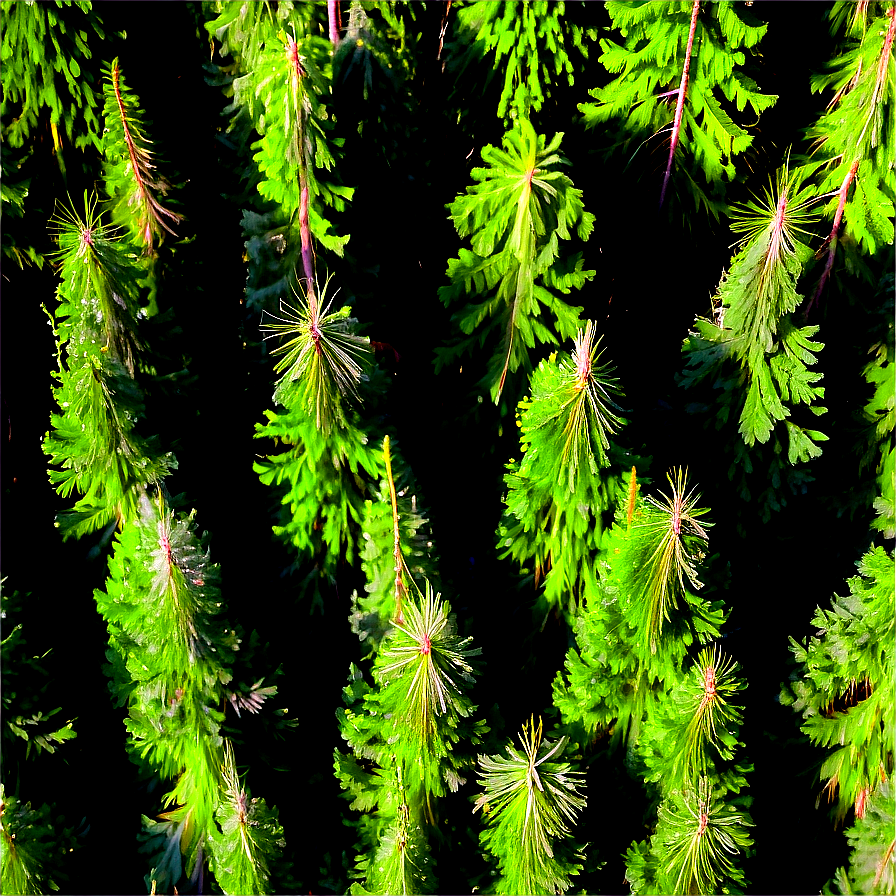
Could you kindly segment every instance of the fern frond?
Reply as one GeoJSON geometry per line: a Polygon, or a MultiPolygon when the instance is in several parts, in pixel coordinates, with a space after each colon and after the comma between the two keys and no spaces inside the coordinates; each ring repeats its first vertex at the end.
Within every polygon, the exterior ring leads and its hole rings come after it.
{"type": "Polygon", "coordinates": [[[503,334],[489,362],[489,373],[484,381],[497,404],[509,374],[528,363],[528,349],[539,343],[557,344],[557,337],[572,338],[580,326],[579,309],[568,305],[553,294],[552,288],[565,293],[584,284],[595,272],[583,270],[579,256],[564,263],[559,260],[559,239],[571,240],[573,229],[583,241],[593,229],[594,216],[584,211],[581,194],[557,167],[568,163],[557,153],[563,134],[557,134],[549,144],[526,120],[519,120],[504,138],[502,148],[484,147],[481,158],[489,166],[472,170],[476,183],[450,205],[451,216],[460,237],[470,236],[472,251],[462,249],[459,258],[449,260],[448,275],[453,283],[439,290],[440,299],[447,307],[467,296],[485,297],[483,304],[466,306],[453,317],[464,336],[437,352],[437,370],[486,342],[493,343],[492,334],[503,334]],[[554,314],[554,331],[539,320],[543,306],[554,314]]]}
{"type": "Polygon", "coordinates": [[[105,99],[105,130],[103,138],[104,153],[108,163],[106,177],[108,190],[113,199],[113,217],[117,223],[128,228],[135,245],[143,245],[149,254],[164,231],[176,236],[172,225],[182,220],[182,216],[164,207],[157,196],[167,191],[169,185],[155,173],[154,152],[146,135],[138,100],[126,85],[116,58],[106,72],[105,99]]]}
{"type": "Polygon", "coordinates": [[[232,743],[228,740],[224,744],[220,802],[216,811],[216,826],[212,826],[209,837],[211,869],[219,886],[228,894],[262,894],[270,892],[270,864],[284,847],[283,830],[278,820],[276,810],[269,810],[264,800],[250,797],[240,781],[236,768],[232,743]]]}
{"type": "Polygon", "coordinates": [[[569,764],[557,762],[567,741],[565,736],[553,743],[542,739],[542,721],[536,728],[533,717],[523,728],[520,737],[522,753],[508,744],[506,756],[479,756],[480,779],[485,791],[477,800],[473,812],[483,808],[489,827],[481,833],[481,842],[499,861],[502,876],[496,891],[503,894],[564,892],[570,885],[568,876],[577,872],[577,867],[560,861],[553,852],[558,840],[567,836],[586,800],[581,791],[584,785],[584,773],[572,770],[569,764]]]}
{"type": "Polygon", "coordinates": [[[646,520],[637,525],[656,545],[646,564],[645,613],[645,634],[651,653],[655,653],[664,622],[669,620],[669,610],[677,605],[677,595],[682,593],[686,587],[685,580],[696,590],[703,586],[698,579],[695,565],[703,556],[703,547],[709,542],[706,530],[711,524],[698,522],[709,510],[696,507],[699,497],[694,488],[687,492],[687,473],[678,468],[673,481],[672,473],[666,474],[672,490],[671,495],[660,493],[661,501],[648,495],[647,502],[654,512],[646,515],[646,520]]]}
{"type": "Polygon", "coordinates": [[[659,808],[659,819],[654,839],[654,851],[659,857],[661,887],[666,886],[662,891],[679,896],[694,894],[705,896],[724,891],[721,887],[744,886],[743,873],[735,863],[735,858],[749,849],[752,839],[747,829],[753,824],[746,815],[723,802],[717,795],[708,779],[702,776],[695,787],[685,791],[672,793],[659,808]]]}
{"type": "Polygon", "coordinates": [[[803,715],[802,729],[816,745],[829,749],[820,773],[829,799],[836,799],[836,814],[842,818],[865,795],[894,774],[894,731],[892,719],[896,710],[894,640],[896,625],[896,598],[893,591],[894,557],[880,547],[866,553],[858,565],[860,574],[848,580],[850,595],[834,597],[832,610],[817,610],[812,623],[819,634],[802,644],[792,641],[791,650],[805,671],[780,698],[803,715]]]}
{"type": "Polygon", "coordinates": [[[391,685],[397,697],[397,721],[422,745],[432,752],[437,734],[437,718],[452,711],[467,715],[468,709],[461,698],[463,691],[457,679],[473,682],[472,667],[466,658],[480,654],[481,650],[468,648],[473,638],[460,639],[455,633],[445,605],[428,584],[419,606],[411,600],[405,604],[405,623],[393,622],[395,632],[384,645],[375,671],[379,681],[391,685]]]}
{"type": "Polygon", "coordinates": [[[594,341],[594,325],[590,322],[577,335],[572,355],[553,356],[539,365],[530,378],[531,398],[520,403],[518,415],[522,461],[508,466],[505,517],[499,529],[499,546],[523,565],[534,559],[537,577],[546,571],[545,596],[549,604],[568,603],[571,609],[581,602],[582,579],[595,550],[600,550],[606,515],[622,488],[622,473],[606,470],[610,465],[611,437],[624,423],[616,400],[622,394],[610,364],[601,364],[600,340],[594,341]]]}

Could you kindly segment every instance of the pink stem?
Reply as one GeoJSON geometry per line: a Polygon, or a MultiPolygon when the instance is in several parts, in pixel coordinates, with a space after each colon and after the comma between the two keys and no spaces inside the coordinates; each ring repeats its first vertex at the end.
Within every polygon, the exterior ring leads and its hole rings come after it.
{"type": "MultiPolygon", "coordinates": [[[[805,312],[806,319],[820,297],[830,275],[837,247],[838,237],[849,189],[856,175],[860,160],[858,156],[853,163],[843,182],[839,191],[838,204],[831,233],[828,239],[828,253],[824,269],[815,292],[805,312]]],[[[874,96],[874,102],[878,102],[885,77],[890,55],[896,35],[896,8],[891,7],[887,12],[891,20],[888,28],[879,63],[874,96]]],[[[861,137],[859,143],[863,142],[861,137]]]]}
{"type": "Polygon", "coordinates": [[[662,209],[670,177],[673,160],[679,139],[690,66],[695,30],[700,7],[700,0],[694,0],[691,17],[689,34],[681,81],[678,93],[669,157],[663,183],[659,207],[662,209]]]}
{"type": "Polygon", "coordinates": [[[805,313],[806,318],[822,293],[831,272],[836,251],[839,231],[850,186],[855,177],[859,164],[858,157],[853,163],[843,182],[839,191],[838,206],[835,215],[832,230],[828,239],[828,252],[825,266],[814,294],[805,313]]]}
{"type": "Polygon", "coordinates": [[[328,0],[327,4],[329,31],[329,38],[335,49],[339,45],[340,41],[341,14],[339,0],[328,0]]]}
{"type": "Polygon", "coordinates": [[[304,170],[300,172],[301,192],[299,218],[301,238],[301,254],[303,269],[306,280],[306,292],[310,302],[314,297],[314,284],[315,286],[313,255],[308,215],[309,203],[309,193],[304,174],[304,170]]]}

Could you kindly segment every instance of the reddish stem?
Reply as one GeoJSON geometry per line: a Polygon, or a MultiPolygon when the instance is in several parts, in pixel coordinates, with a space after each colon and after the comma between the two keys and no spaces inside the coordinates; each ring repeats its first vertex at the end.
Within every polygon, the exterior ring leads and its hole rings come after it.
{"type": "Polygon", "coordinates": [[[341,16],[340,4],[339,0],[327,0],[328,19],[329,31],[329,38],[334,47],[337,48],[340,42],[341,16]]]}
{"type": "Polygon", "coordinates": [[[691,17],[689,34],[681,81],[679,87],[669,155],[666,171],[664,177],[659,207],[662,208],[670,178],[674,155],[678,145],[690,67],[695,30],[700,7],[700,0],[694,0],[691,17]]]}
{"type": "Polygon", "coordinates": [[[301,255],[304,273],[306,280],[306,291],[310,301],[314,294],[314,267],[308,211],[309,207],[309,193],[304,170],[304,159],[300,169],[300,180],[301,192],[299,218],[301,237],[301,255]]]}
{"type": "Polygon", "coordinates": [[[849,189],[855,177],[859,164],[858,157],[853,163],[843,182],[839,191],[839,199],[832,229],[828,239],[828,252],[824,269],[820,278],[815,292],[805,312],[806,318],[819,298],[831,273],[837,246],[839,232],[849,189]]]}
{"type": "Polygon", "coordinates": [[[149,215],[142,234],[148,250],[152,249],[153,235],[151,221],[155,220],[166,230],[174,236],[175,232],[161,219],[163,214],[176,222],[181,217],[161,207],[154,197],[142,174],[144,162],[141,158],[128,126],[127,113],[120,89],[120,70],[116,61],[112,69],[112,81],[129,156],[134,179],[136,181],[138,193],[148,208],[149,215]]]}
{"type": "MultiPolygon", "coordinates": [[[[819,299],[830,275],[837,247],[838,237],[849,189],[856,174],[861,159],[859,155],[854,161],[839,190],[838,204],[831,233],[828,239],[828,252],[825,266],[814,294],[805,312],[806,318],[819,299]]],[[[896,7],[892,7],[886,11],[890,18],[890,22],[879,62],[873,102],[878,102],[880,94],[885,78],[890,55],[896,35],[896,7]]],[[[863,141],[860,137],[859,144],[863,141]]]]}

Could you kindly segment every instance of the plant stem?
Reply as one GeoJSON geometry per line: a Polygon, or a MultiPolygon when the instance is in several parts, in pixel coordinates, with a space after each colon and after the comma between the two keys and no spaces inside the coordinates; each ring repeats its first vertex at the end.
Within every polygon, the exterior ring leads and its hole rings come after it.
{"type": "Polygon", "coordinates": [[[695,30],[700,7],[700,0],[694,0],[692,11],[688,40],[681,81],[678,94],[669,155],[666,171],[664,177],[659,206],[662,209],[670,177],[673,160],[679,139],[686,91],[687,87],[695,30]]]}
{"type": "Polygon", "coordinates": [[[836,251],[839,232],[849,189],[855,177],[859,164],[860,159],[856,157],[839,190],[839,199],[832,229],[828,239],[828,253],[824,269],[820,278],[815,292],[805,312],[805,317],[808,318],[809,313],[819,298],[825,286],[831,272],[836,251]]]}
{"type": "Polygon", "coordinates": [[[335,49],[340,44],[341,13],[339,0],[327,0],[328,21],[329,29],[329,38],[335,49]]]}

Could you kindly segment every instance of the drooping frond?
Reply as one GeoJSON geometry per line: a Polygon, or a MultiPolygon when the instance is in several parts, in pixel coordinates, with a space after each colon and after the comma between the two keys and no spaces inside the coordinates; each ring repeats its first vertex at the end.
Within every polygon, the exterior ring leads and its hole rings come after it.
{"type": "Polygon", "coordinates": [[[521,752],[508,744],[506,756],[479,756],[480,779],[485,791],[477,800],[473,812],[482,809],[488,826],[480,835],[483,844],[498,860],[502,876],[495,891],[502,894],[565,892],[570,887],[569,875],[577,873],[579,867],[554,855],[557,843],[568,835],[586,801],[581,791],[584,786],[584,774],[571,769],[568,763],[558,761],[566,743],[565,736],[554,742],[542,740],[542,721],[535,727],[534,718],[524,725],[520,736],[521,752]]]}
{"type": "Polygon", "coordinates": [[[507,510],[499,532],[499,546],[523,565],[534,559],[537,576],[546,571],[545,595],[549,604],[580,603],[582,569],[601,544],[605,513],[609,512],[621,487],[621,473],[607,471],[610,464],[610,438],[623,424],[616,401],[622,394],[610,364],[600,364],[600,340],[594,341],[594,324],[590,322],[577,334],[572,353],[543,361],[530,377],[531,398],[520,403],[519,421],[523,456],[520,464],[511,464],[505,477],[507,510]]]}
{"type": "Polygon", "coordinates": [[[699,518],[707,513],[709,509],[696,507],[699,498],[694,489],[687,491],[687,473],[677,468],[674,481],[671,473],[666,474],[672,490],[671,496],[660,492],[661,501],[648,495],[647,502],[652,512],[645,513],[645,520],[637,525],[655,546],[645,566],[645,635],[651,653],[655,653],[664,622],[669,620],[669,610],[676,606],[678,597],[688,585],[697,590],[701,587],[694,564],[703,556],[703,547],[708,544],[707,523],[700,523],[699,518]]]}
{"type": "Polygon", "coordinates": [[[688,671],[679,678],[644,726],[638,750],[648,769],[645,779],[656,783],[666,792],[676,789],[681,790],[695,786],[701,775],[711,777],[719,789],[739,791],[745,782],[741,770],[731,766],[739,745],[738,737],[742,720],[742,708],[736,701],[747,684],[737,676],[738,666],[731,658],[723,656],[717,644],[713,649],[704,648],[688,671]]]}
{"type": "Polygon", "coordinates": [[[107,160],[106,187],[114,202],[112,215],[116,223],[127,228],[134,243],[151,252],[155,243],[160,240],[163,230],[175,236],[172,225],[181,220],[181,216],[163,206],[158,195],[167,192],[168,184],[157,174],[152,145],[146,135],[138,99],[126,85],[116,58],[105,73],[105,129],[103,137],[104,154],[107,160]]]}
{"type": "Polygon", "coordinates": [[[395,726],[402,730],[402,751],[408,785],[414,791],[443,792],[438,769],[448,755],[458,718],[468,716],[473,709],[465,692],[473,680],[473,670],[468,658],[482,653],[479,648],[470,648],[472,639],[457,636],[446,605],[428,584],[419,602],[407,600],[404,607],[404,624],[393,621],[393,630],[384,642],[374,667],[374,674],[382,689],[381,702],[385,712],[389,712],[395,726]]]}
{"type": "Polygon", "coordinates": [[[799,238],[811,216],[807,209],[812,193],[800,185],[803,172],[788,173],[786,165],[778,174],[775,189],[766,192],[765,199],[752,201],[734,210],[732,230],[745,235],[728,273],[724,275],[716,297],[717,312],[715,321],[697,319],[696,331],[684,345],[686,368],[680,380],[687,387],[721,377],[732,383],[713,399],[720,404],[715,413],[722,420],[739,413],[739,432],[746,446],[767,442],[780,422],[785,422],[790,465],[818,456],[822,452],[817,443],[828,439],[824,434],[789,421],[795,407],[804,403],[816,416],[826,410],[814,403],[824,396],[824,387],[815,385],[823,376],[808,369],[818,361],[814,354],[824,346],[811,340],[818,327],[797,327],[791,318],[802,297],[795,291],[803,266],[812,255],[799,238]]]}
{"type": "Polygon", "coordinates": [[[237,773],[232,744],[229,740],[225,742],[221,782],[221,796],[215,815],[217,824],[210,830],[210,867],[219,886],[228,894],[262,894],[271,892],[270,863],[285,846],[282,827],[279,823],[276,810],[270,810],[263,799],[251,797],[242,784],[237,773]]]}
{"type": "Polygon", "coordinates": [[[550,97],[558,82],[574,83],[574,75],[582,60],[588,58],[587,38],[594,39],[595,34],[570,21],[563,0],[558,2],[510,0],[504,3],[477,3],[461,7],[456,14],[461,31],[459,39],[449,47],[449,67],[465,70],[473,59],[494,55],[492,78],[496,73],[504,81],[497,112],[498,116],[510,120],[531,117],[531,113],[538,112],[550,97]],[[460,46],[468,40],[472,45],[462,51],[460,46]]]}
{"type": "Polygon", "coordinates": [[[722,183],[736,178],[735,157],[750,148],[749,118],[755,119],[774,104],[778,97],[761,93],[759,86],[744,73],[745,51],[757,46],[769,27],[754,20],[745,7],[729,3],[702,3],[686,0],[682,2],[646,3],[607,2],[607,11],[624,42],[601,38],[601,63],[614,78],[606,86],[590,91],[595,102],[579,104],[587,127],[603,126],[616,121],[614,146],[633,159],[647,142],[669,137],[670,144],[662,185],[656,184],[661,206],[671,185],[675,193],[690,192],[694,202],[718,217],[724,208],[722,183]]]}
{"type": "Polygon", "coordinates": [[[78,149],[101,146],[101,122],[98,113],[98,98],[88,64],[92,54],[88,41],[104,40],[105,36],[102,20],[89,0],[78,0],[67,4],[37,4],[5,3],[3,7],[2,51],[0,113],[3,119],[4,141],[15,147],[23,146],[37,125],[41,112],[48,110],[54,148],[63,171],[61,152],[64,137],[78,149]]]}
{"type": "Polygon", "coordinates": [[[824,888],[823,893],[838,892],[844,896],[859,894],[870,896],[891,896],[896,890],[896,801],[892,779],[880,782],[873,793],[869,795],[861,813],[857,812],[855,824],[845,832],[852,848],[849,867],[839,869],[834,879],[835,889],[824,888]]]}
{"type": "MultiPolygon", "coordinates": [[[[824,269],[812,302],[817,299],[829,276],[839,240],[839,232],[844,223],[852,239],[870,256],[881,245],[893,241],[893,203],[896,192],[896,173],[892,162],[896,145],[893,104],[896,93],[896,67],[893,56],[896,21],[894,8],[885,4],[862,3],[854,5],[854,18],[846,26],[850,34],[849,49],[831,62],[826,70],[811,77],[812,92],[834,91],[826,111],[808,132],[815,145],[807,166],[810,171],[820,172],[819,195],[828,199],[824,209],[825,215],[833,220],[824,269]]],[[[832,20],[843,19],[836,9],[831,9],[832,20]]]]}
{"type": "Polygon", "coordinates": [[[424,828],[425,822],[420,805],[412,806],[403,779],[401,764],[396,764],[393,797],[394,805],[389,807],[390,811],[376,848],[363,866],[367,873],[366,886],[355,884],[348,891],[356,896],[374,896],[381,893],[408,896],[433,892],[432,878],[429,872],[429,849],[424,828]]]}
{"type": "Polygon", "coordinates": [[[580,325],[580,308],[569,306],[553,293],[580,289],[595,272],[583,270],[581,254],[566,260],[559,259],[559,239],[571,240],[573,229],[580,239],[586,240],[594,225],[594,215],[584,211],[581,193],[557,167],[568,164],[557,152],[563,135],[558,133],[549,143],[525,120],[519,120],[504,138],[502,150],[488,145],[481,153],[487,167],[473,169],[472,176],[477,183],[448,207],[459,236],[470,237],[472,250],[461,249],[459,258],[449,260],[448,275],[453,283],[438,290],[441,301],[448,307],[466,297],[481,296],[482,302],[468,305],[454,315],[455,324],[463,334],[453,345],[437,350],[437,369],[476,349],[490,346],[489,373],[483,382],[497,403],[508,375],[529,362],[529,349],[540,343],[557,344],[558,336],[572,339],[580,325]],[[544,314],[541,305],[553,316],[553,329],[538,319],[544,314]]]}
{"type": "Polygon", "coordinates": [[[575,623],[576,646],[568,651],[564,671],[557,674],[553,687],[554,705],[560,710],[565,724],[581,723],[590,735],[611,734],[614,742],[626,742],[630,753],[638,745],[645,722],[680,681],[690,645],[707,643],[718,638],[726,616],[722,601],[706,599],[691,592],[697,562],[704,547],[707,524],[700,519],[708,511],[695,507],[698,497],[688,489],[683,475],[672,480],[673,495],[651,505],[635,490],[630,525],[627,505],[620,494],[614,525],[606,532],[593,575],[585,578],[584,609],[575,623]]]}
{"type": "Polygon", "coordinates": [[[79,536],[116,521],[136,518],[141,489],[158,481],[177,464],[171,456],[162,453],[152,440],[142,439],[135,430],[144,410],[143,395],[134,378],[141,345],[137,332],[136,280],[140,273],[133,259],[96,212],[96,200],[85,197],[84,219],[73,211],[64,210],[55,218],[62,280],[58,292],[60,304],[55,316],[59,353],[65,345],[67,358],[55,376],[58,384],[52,391],[60,412],[51,417],[52,428],[42,447],[51,460],[50,480],[63,497],[77,491],[81,496],[73,511],[60,515],[59,523],[65,534],[79,536]]]}
{"type": "Polygon", "coordinates": [[[56,892],[66,876],[64,872],[66,859],[76,845],[72,829],[61,826],[62,819],[54,818],[50,806],[44,805],[36,811],[29,803],[22,803],[16,795],[5,791],[4,785],[0,782],[0,873],[2,877],[4,893],[39,894],[56,892]]]}
{"type": "Polygon", "coordinates": [[[804,672],[780,698],[803,715],[802,729],[816,745],[828,750],[820,772],[827,798],[836,801],[836,814],[842,818],[884,780],[891,779],[894,768],[894,729],[892,721],[896,707],[894,692],[894,631],[896,627],[896,600],[893,589],[894,557],[882,548],[876,548],[865,555],[858,565],[860,574],[848,580],[850,595],[834,598],[832,610],[817,610],[812,623],[818,634],[802,645],[792,640],[791,649],[804,672]]]}

